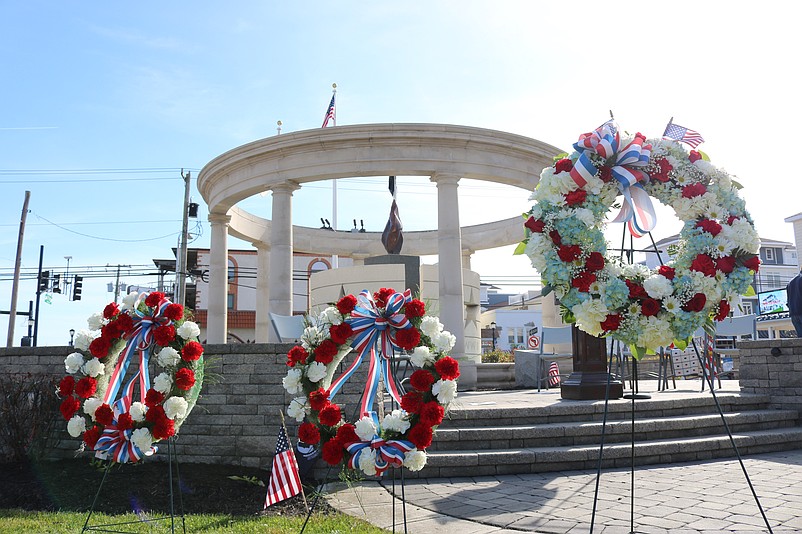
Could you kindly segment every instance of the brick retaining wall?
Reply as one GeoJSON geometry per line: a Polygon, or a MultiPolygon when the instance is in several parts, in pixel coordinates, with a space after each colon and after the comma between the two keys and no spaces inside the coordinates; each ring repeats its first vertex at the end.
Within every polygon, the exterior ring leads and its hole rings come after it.
{"type": "Polygon", "coordinates": [[[742,392],[770,395],[772,407],[802,411],[802,339],[798,338],[785,339],[745,342],[739,343],[740,353],[740,384],[742,392]]]}

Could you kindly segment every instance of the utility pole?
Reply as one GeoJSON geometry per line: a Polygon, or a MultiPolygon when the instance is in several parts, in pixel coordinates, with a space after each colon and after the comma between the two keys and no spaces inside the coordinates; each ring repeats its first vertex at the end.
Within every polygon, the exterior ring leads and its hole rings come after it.
{"type": "Polygon", "coordinates": [[[7,341],[7,348],[11,348],[13,343],[17,304],[19,280],[20,274],[23,239],[30,196],[30,191],[25,191],[25,194],[21,217],[14,273],[13,279],[9,317],[7,341]]]}
{"type": "Polygon", "coordinates": [[[32,346],[37,347],[38,336],[39,316],[41,289],[43,259],[44,249],[44,245],[40,245],[40,251],[39,260],[37,281],[36,304],[34,324],[33,335],[33,341],[32,346]]]}
{"type": "Polygon", "coordinates": [[[187,271],[187,241],[189,209],[190,185],[191,172],[189,170],[185,175],[182,168],[181,175],[185,183],[185,191],[183,207],[182,228],[179,250],[177,255],[176,268],[176,288],[173,302],[183,305],[185,304],[185,294],[187,271]]]}

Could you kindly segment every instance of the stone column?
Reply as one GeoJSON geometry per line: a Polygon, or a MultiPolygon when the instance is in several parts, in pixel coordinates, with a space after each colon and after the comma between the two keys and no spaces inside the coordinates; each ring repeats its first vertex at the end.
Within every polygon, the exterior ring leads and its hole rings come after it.
{"type": "Polygon", "coordinates": [[[257,343],[261,343],[268,342],[269,334],[271,327],[268,313],[269,311],[269,285],[268,287],[269,272],[270,246],[262,242],[252,243],[257,250],[257,274],[255,312],[256,310],[255,325],[255,339],[257,343]]]}
{"type": "Polygon", "coordinates": [[[208,216],[211,225],[210,248],[210,271],[206,339],[207,343],[222,344],[227,342],[228,264],[228,247],[227,240],[230,215],[213,213],[208,216]]]}
{"type": "Polygon", "coordinates": [[[461,389],[470,390],[476,388],[476,363],[465,359],[464,339],[465,335],[465,311],[463,291],[461,232],[459,217],[458,184],[460,177],[456,175],[435,173],[430,179],[437,184],[438,196],[438,262],[440,319],[446,329],[456,336],[456,343],[450,355],[460,361],[461,373],[459,383],[461,389]]]}
{"type": "Polygon", "coordinates": [[[468,248],[462,248],[462,268],[466,270],[471,270],[471,259],[472,255],[475,251],[475,250],[468,248]]]}
{"type": "MultiPolygon", "coordinates": [[[[293,311],[292,291],[293,285],[292,273],[293,263],[292,201],[292,193],[301,186],[288,182],[272,187],[272,214],[269,265],[270,278],[268,282],[269,304],[269,311],[281,315],[292,315],[293,311]]],[[[275,341],[275,334],[271,331],[268,336],[269,341],[275,341]]]]}

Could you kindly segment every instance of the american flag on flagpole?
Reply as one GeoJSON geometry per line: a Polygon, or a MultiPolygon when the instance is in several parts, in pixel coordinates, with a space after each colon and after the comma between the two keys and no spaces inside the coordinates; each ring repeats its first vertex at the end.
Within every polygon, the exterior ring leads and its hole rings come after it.
{"type": "Polygon", "coordinates": [[[708,375],[714,378],[718,378],[718,367],[715,360],[714,346],[714,342],[712,337],[708,335],[708,349],[706,352],[705,365],[705,369],[708,375]]]}
{"type": "Polygon", "coordinates": [[[336,127],[336,113],[335,100],[336,94],[337,93],[333,94],[328,108],[321,128],[325,128],[328,124],[330,120],[334,122],[333,123],[336,127]]]}
{"type": "Polygon", "coordinates": [[[670,121],[666,127],[663,136],[664,138],[676,140],[687,144],[694,148],[695,148],[704,141],[703,137],[696,131],[677,125],[670,121]]]}
{"type": "Polygon", "coordinates": [[[290,446],[283,424],[278,437],[275,455],[274,455],[264,508],[294,496],[302,492],[302,486],[298,466],[293,450],[290,446]]]}
{"type": "Polygon", "coordinates": [[[558,363],[556,361],[552,361],[549,367],[548,372],[549,386],[556,386],[560,384],[560,376],[558,363]]]}

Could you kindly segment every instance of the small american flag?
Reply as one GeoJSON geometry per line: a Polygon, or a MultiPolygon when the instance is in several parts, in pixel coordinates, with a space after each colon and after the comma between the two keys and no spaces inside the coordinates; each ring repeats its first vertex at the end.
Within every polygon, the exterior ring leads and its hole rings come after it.
{"type": "Polygon", "coordinates": [[[675,124],[673,122],[669,122],[664,132],[663,137],[666,138],[676,140],[687,144],[694,148],[704,141],[703,137],[698,132],[675,124]]]}
{"type": "Polygon", "coordinates": [[[705,366],[705,370],[710,377],[714,378],[718,378],[718,366],[716,365],[714,347],[714,342],[712,337],[708,337],[708,349],[707,354],[704,361],[705,366]]]}
{"type": "Polygon", "coordinates": [[[298,466],[293,450],[289,445],[288,439],[283,425],[279,433],[276,449],[272,465],[270,478],[264,508],[299,494],[302,489],[298,466]]]}
{"type": "Polygon", "coordinates": [[[333,94],[323,122],[322,127],[325,128],[328,124],[331,119],[336,127],[336,115],[335,100],[336,94],[333,94]]]}
{"type": "Polygon", "coordinates": [[[560,384],[560,375],[558,363],[554,361],[552,361],[549,367],[548,374],[549,386],[556,386],[560,384]]]}

